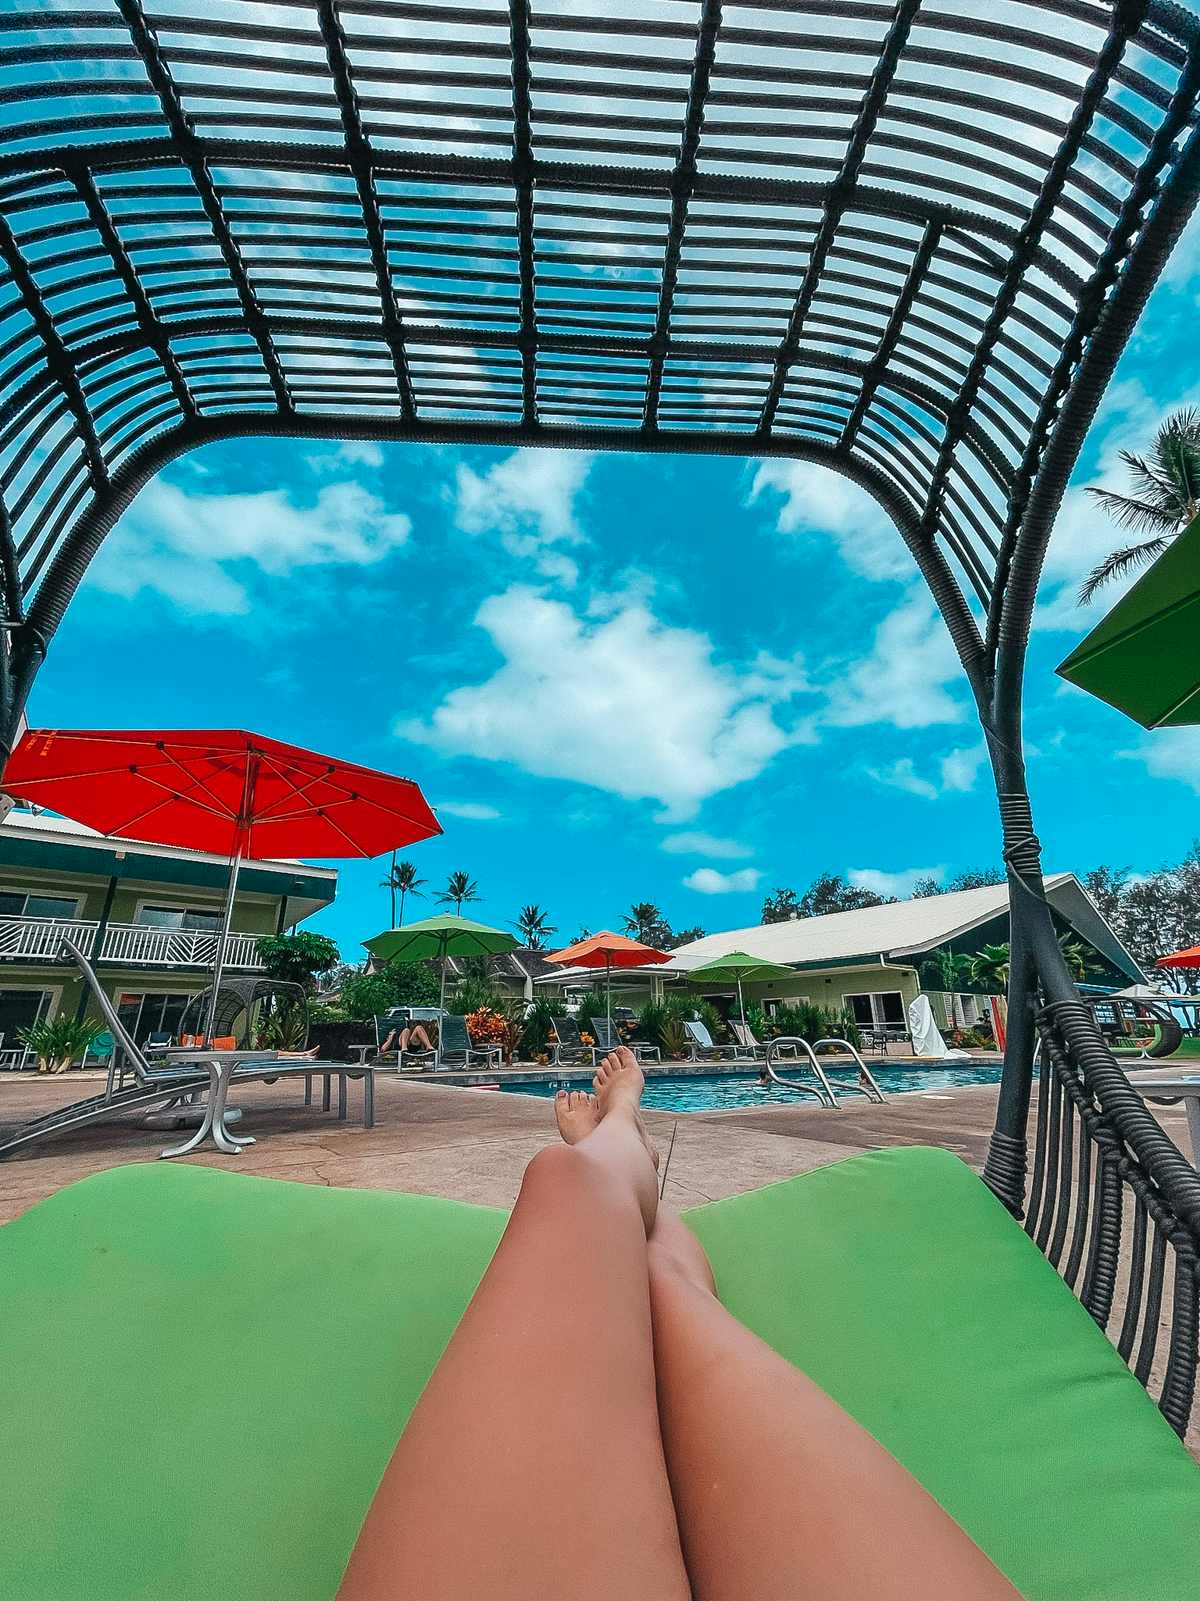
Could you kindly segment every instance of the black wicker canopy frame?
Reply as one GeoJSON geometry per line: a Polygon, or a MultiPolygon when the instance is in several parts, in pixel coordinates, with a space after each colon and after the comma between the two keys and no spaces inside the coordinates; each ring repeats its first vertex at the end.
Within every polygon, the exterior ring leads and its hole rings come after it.
{"type": "Polygon", "coordinates": [[[1166,0],[769,0],[734,7],[715,0],[469,0],[108,0],[91,8],[21,4],[0,14],[0,492],[0,593],[7,650],[0,654],[0,740],[7,749],[42,658],[92,557],[141,486],[182,451],[236,434],[776,456],[825,465],[861,485],[893,519],[945,618],[977,705],[996,782],[1012,905],[1009,1044],[985,1180],[1041,1245],[1103,1326],[1123,1303],[1117,1343],[1177,1429],[1185,1427],[1195,1385],[1200,1179],[1127,1083],[1066,974],[1044,897],[1021,748],[1021,692],[1028,632],[1044,550],[1072,467],[1111,373],[1200,190],[1200,31],[1194,16],[1166,0]],[[1027,1134],[1035,1071],[1038,1075],[1036,1137],[1027,1134]]]}

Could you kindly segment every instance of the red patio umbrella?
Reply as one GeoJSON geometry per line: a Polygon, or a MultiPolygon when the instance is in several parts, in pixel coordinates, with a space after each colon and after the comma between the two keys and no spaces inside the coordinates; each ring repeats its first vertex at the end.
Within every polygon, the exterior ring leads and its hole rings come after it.
{"type": "Polygon", "coordinates": [[[207,1034],[211,1033],[241,860],[289,857],[372,857],[442,832],[417,783],[241,730],[32,730],[25,732],[4,770],[3,789],[16,797],[47,806],[106,835],[116,835],[226,855],[231,863],[216,957],[207,1034]]]}
{"type": "Polygon", "coordinates": [[[1167,968],[1194,969],[1200,969],[1200,946],[1193,946],[1162,956],[1156,960],[1156,966],[1167,968]]]}
{"type": "Polygon", "coordinates": [[[611,973],[613,968],[626,969],[669,961],[668,955],[633,939],[607,931],[596,934],[547,957],[548,962],[564,966],[579,966],[598,969],[602,967],[606,970],[606,1008],[608,1020],[611,1026],[611,973]]]}

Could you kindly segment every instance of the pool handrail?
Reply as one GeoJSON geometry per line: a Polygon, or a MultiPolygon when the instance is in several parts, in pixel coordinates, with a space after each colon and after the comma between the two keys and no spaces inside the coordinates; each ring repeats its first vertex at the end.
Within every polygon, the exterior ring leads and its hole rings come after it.
{"type": "Polygon", "coordinates": [[[849,1040],[837,1037],[825,1037],[814,1042],[814,1051],[825,1045],[842,1046],[857,1064],[860,1076],[858,1083],[852,1083],[839,1079],[830,1080],[831,1085],[837,1089],[842,1089],[850,1093],[861,1093],[869,1100],[882,1104],[886,1101],[886,1097],[858,1051],[849,1040]]]}
{"type": "Polygon", "coordinates": [[[781,1086],[804,1093],[811,1093],[824,1105],[836,1110],[838,1104],[834,1092],[809,1043],[799,1036],[778,1036],[768,1042],[764,1063],[769,1077],[781,1086]],[[796,1047],[806,1053],[815,1076],[820,1084],[819,1089],[779,1075],[772,1066],[772,1055],[783,1045],[796,1047]]]}

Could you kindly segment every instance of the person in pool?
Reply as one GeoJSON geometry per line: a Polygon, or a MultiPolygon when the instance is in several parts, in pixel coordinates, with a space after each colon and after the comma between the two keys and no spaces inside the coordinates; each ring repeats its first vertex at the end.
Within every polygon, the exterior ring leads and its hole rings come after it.
{"type": "Polygon", "coordinates": [[[769,1069],[765,1061],[759,1067],[757,1078],[759,1085],[764,1088],[770,1088],[773,1082],[769,1069]]]}
{"type": "Polygon", "coordinates": [[[724,1310],[700,1242],[658,1198],[657,1156],[639,1111],[645,1080],[632,1052],[622,1047],[602,1059],[590,1093],[560,1091],[553,1105],[561,1140],[531,1158],[503,1238],[393,1452],[342,1578],[338,1601],[848,1601],[1017,1601],[1017,1592],[955,1522],[886,1450],[813,1382],[724,1310]]]}

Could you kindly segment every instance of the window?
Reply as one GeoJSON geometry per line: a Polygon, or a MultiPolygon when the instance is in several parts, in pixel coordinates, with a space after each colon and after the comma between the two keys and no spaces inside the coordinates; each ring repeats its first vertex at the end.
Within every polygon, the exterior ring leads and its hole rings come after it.
{"type": "Polygon", "coordinates": [[[195,931],[216,933],[220,926],[220,912],[179,907],[144,905],[138,911],[136,920],[139,925],[169,930],[195,931]]]}
{"type": "Polygon", "coordinates": [[[137,1043],[143,1044],[150,1035],[161,1033],[178,1036],[180,1022],[187,1005],[192,998],[191,994],[143,992],[121,992],[116,996],[119,1019],[137,1043]]]}
{"type": "Polygon", "coordinates": [[[798,1007],[809,1003],[807,996],[767,997],[761,1001],[765,1016],[774,1017],[781,1008],[798,1007]]]}
{"type": "Polygon", "coordinates": [[[77,916],[79,901],[77,897],[65,897],[45,895],[34,892],[4,891],[0,893],[0,916],[74,920],[77,916]]]}
{"type": "Polygon", "coordinates": [[[23,1058],[23,1047],[19,1032],[29,1027],[51,1006],[51,994],[48,990],[30,989],[0,989],[0,1033],[3,1037],[1,1048],[0,1065],[16,1068],[20,1066],[23,1058]]]}
{"type": "Polygon", "coordinates": [[[845,1002],[849,1007],[855,1022],[862,1027],[904,1027],[906,1019],[902,993],[889,991],[845,995],[845,1002]]]}

